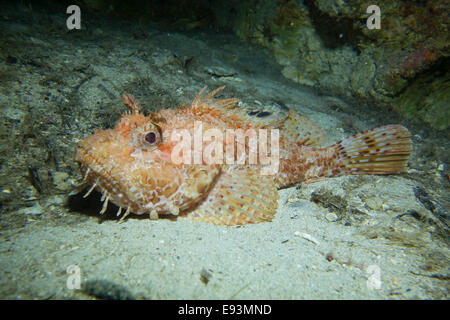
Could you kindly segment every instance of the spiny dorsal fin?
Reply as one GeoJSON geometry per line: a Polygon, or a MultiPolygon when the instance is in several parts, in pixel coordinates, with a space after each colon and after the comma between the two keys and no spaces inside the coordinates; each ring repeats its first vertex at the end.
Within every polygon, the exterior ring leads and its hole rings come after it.
{"type": "Polygon", "coordinates": [[[222,86],[205,95],[206,87],[202,88],[197,95],[191,105],[190,110],[194,113],[210,113],[216,111],[220,112],[220,117],[223,119],[229,119],[235,123],[239,123],[244,127],[248,125],[254,128],[269,128],[278,127],[285,116],[281,110],[274,109],[269,107],[253,108],[246,106],[246,104],[235,98],[221,99],[213,99],[217,93],[226,87],[222,86]]]}
{"type": "Polygon", "coordinates": [[[276,212],[277,207],[278,193],[271,176],[262,176],[258,172],[248,168],[241,168],[230,169],[222,174],[213,189],[207,197],[197,209],[187,215],[187,218],[196,221],[203,221],[218,225],[238,225],[263,222],[272,220],[276,212]]]}
{"type": "Polygon", "coordinates": [[[190,107],[191,110],[207,108],[208,109],[216,109],[218,110],[230,108],[234,108],[240,100],[235,98],[221,99],[214,99],[214,97],[217,93],[225,88],[225,85],[217,88],[211,92],[205,95],[206,86],[202,88],[194,99],[190,107]]]}

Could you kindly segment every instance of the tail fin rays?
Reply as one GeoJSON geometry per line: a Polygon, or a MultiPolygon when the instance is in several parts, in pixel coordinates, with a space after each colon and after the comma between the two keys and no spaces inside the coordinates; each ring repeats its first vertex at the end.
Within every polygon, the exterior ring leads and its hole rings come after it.
{"type": "Polygon", "coordinates": [[[412,149],[412,145],[409,131],[401,125],[388,125],[360,133],[345,139],[335,145],[340,158],[339,164],[346,174],[394,174],[407,172],[407,163],[412,149]]]}

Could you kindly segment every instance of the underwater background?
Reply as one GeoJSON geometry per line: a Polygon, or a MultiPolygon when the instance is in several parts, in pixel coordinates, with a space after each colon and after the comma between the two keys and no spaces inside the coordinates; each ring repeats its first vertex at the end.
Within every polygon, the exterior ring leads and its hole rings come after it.
{"type": "Polygon", "coordinates": [[[34,1],[0,2],[0,299],[449,299],[449,230],[450,194],[449,169],[450,107],[448,1],[269,0],[189,1],[117,1],[88,0],[82,1],[34,1]],[[211,89],[226,85],[220,96],[240,98],[246,105],[259,110],[285,110],[290,107],[318,124],[328,134],[327,146],[355,133],[388,124],[401,124],[409,129],[414,146],[406,174],[387,176],[345,176],[280,190],[279,211],[272,222],[232,227],[165,219],[154,221],[134,215],[119,224],[114,204],[101,216],[101,195],[95,191],[84,199],[86,187],[74,158],[76,143],[100,129],[112,128],[125,110],[119,98],[124,92],[136,96],[146,113],[190,103],[204,85],[211,89]],[[81,13],[80,30],[75,25],[69,5],[77,5],[81,13]],[[379,16],[366,10],[373,4],[381,10],[379,16]]]}

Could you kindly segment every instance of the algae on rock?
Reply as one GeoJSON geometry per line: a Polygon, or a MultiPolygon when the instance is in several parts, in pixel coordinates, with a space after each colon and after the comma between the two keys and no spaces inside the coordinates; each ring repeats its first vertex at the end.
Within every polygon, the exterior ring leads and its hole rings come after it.
{"type": "Polygon", "coordinates": [[[411,119],[419,118],[429,124],[436,129],[443,130],[450,127],[450,76],[447,71],[443,76],[438,76],[434,73],[417,79],[394,101],[394,109],[404,116],[411,119]]]}

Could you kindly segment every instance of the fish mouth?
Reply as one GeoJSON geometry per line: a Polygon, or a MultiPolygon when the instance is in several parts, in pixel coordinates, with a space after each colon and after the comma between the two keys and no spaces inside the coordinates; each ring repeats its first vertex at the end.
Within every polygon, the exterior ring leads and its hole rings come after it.
{"type": "Polygon", "coordinates": [[[78,162],[82,176],[83,176],[82,183],[90,186],[88,190],[82,197],[86,198],[95,190],[102,194],[101,199],[103,206],[99,213],[102,214],[106,212],[110,201],[118,207],[117,216],[120,216],[123,210],[125,212],[121,219],[123,219],[132,212],[136,214],[141,214],[139,206],[131,200],[125,192],[123,192],[124,189],[118,177],[121,169],[119,165],[111,159],[111,152],[107,152],[108,148],[102,148],[97,145],[93,146],[91,136],[81,142],[77,149],[75,160],[78,162]]]}
{"type": "Polygon", "coordinates": [[[83,175],[82,183],[88,186],[90,186],[82,198],[86,198],[95,190],[101,193],[101,200],[103,204],[99,214],[103,215],[106,211],[110,202],[117,206],[118,208],[116,215],[118,217],[124,212],[121,218],[121,221],[132,212],[139,212],[137,205],[130,200],[125,193],[121,192],[117,187],[117,184],[114,179],[108,178],[97,171],[91,166],[84,164],[86,163],[79,162],[81,172],[83,175]]]}

